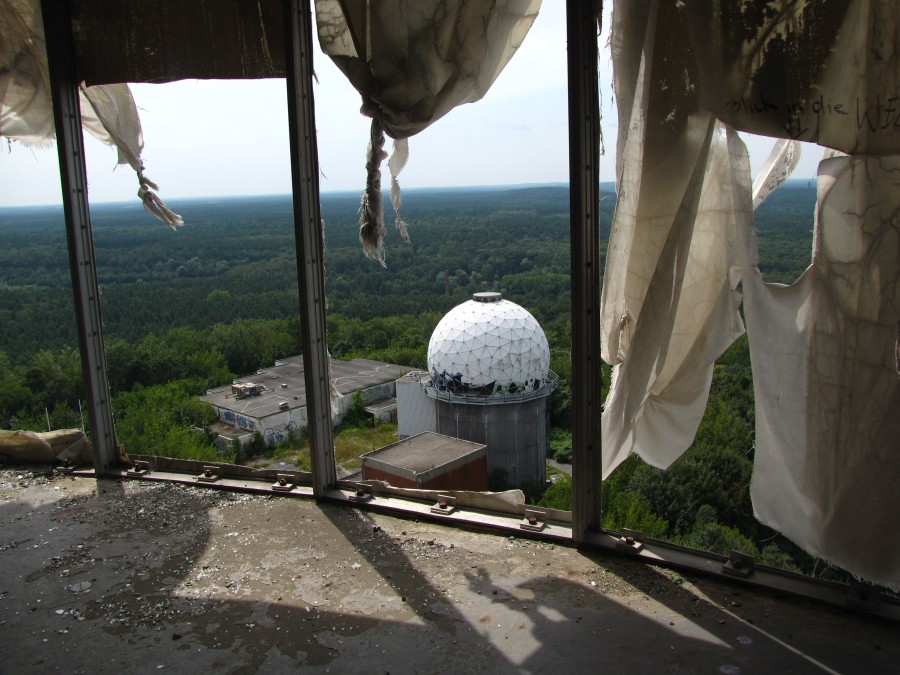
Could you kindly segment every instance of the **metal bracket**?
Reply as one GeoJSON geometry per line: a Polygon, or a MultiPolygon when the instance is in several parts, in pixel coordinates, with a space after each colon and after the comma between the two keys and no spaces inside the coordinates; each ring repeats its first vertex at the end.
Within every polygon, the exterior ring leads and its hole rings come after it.
{"type": "Polygon", "coordinates": [[[55,467],[56,471],[62,474],[71,474],[74,472],[75,466],[69,459],[63,461],[61,465],[55,467]]]}
{"type": "Polygon", "coordinates": [[[276,476],[276,481],[272,486],[272,490],[279,492],[290,492],[296,488],[296,478],[290,474],[278,473],[276,476]]]}
{"type": "Polygon", "coordinates": [[[219,467],[215,466],[204,466],[201,474],[197,476],[197,481],[208,483],[213,483],[219,480],[219,474],[218,476],[219,467]]]}
{"type": "Polygon", "coordinates": [[[438,500],[430,509],[431,513],[439,515],[449,515],[453,513],[457,510],[457,501],[455,497],[448,495],[444,495],[438,494],[438,500]]]}
{"type": "Polygon", "coordinates": [[[546,513],[538,510],[526,509],[524,515],[524,519],[520,523],[520,528],[528,531],[539,532],[544,530],[547,526],[545,521],[546,517],[546,513]]]}
{"type": "Polygon", "coordinates": [[[873,611],[880,604],[881,598],[881,594],[877,587],[866,582],[851,577],[848,591],[846,595],[846,601],[849,606],[859,609],[873,611]]]}
{"type": "Polygon", "coordinates": [[[644,547],[643,541],[645,535],[640,531],[623,528],[621,537],[616,542],[616,549],[633,553],[638,553],[642,551],[644,547]]]}
{"type": "Polygon", "coordinates": [[[755,569],[755,561],[752,556],[732,550],[729,555],[729,559],[723,564],[722,569],[723,573],[744,578],[749,577],[755,569]]]}
{"type": "Polygon", "coordinates": [[[135,460],[132,467],[125,473],[129,477],[142,477],[150,473],[151,469],[149,461],[139,460],[135,460]]]}
{"type": "Polygon", "coordinates": [[[367,502],[372,500],[373,496],[369,490],[368,486],[357,487],[354,494],[349,495],[349,500],[355,502],[367,502]]]}

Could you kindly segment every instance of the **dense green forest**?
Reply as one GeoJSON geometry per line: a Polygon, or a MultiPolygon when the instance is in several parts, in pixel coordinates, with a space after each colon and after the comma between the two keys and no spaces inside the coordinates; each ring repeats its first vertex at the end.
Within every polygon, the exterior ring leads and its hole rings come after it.
{"type": "MultiPolygon", "coordinates": [[[[197,429],[211,421],[210,409],[196,400],[198,393],[300,351],[295,249],[289,196],[184,201],[175,205],[187,224],[177,232],[159,226],[136,205],[96,205],[92,210],[108,364],[118,436],[129,452],[224,460],[240,459],[237,449],[223,457],[197,429]]],[[[558,461],[570,462],[569,196],[565,186],[512,189],[407,190],[403,210],[413,241],[406,245],[393,230],[387,237],[387,268],[362,255],[357,234],[358,194],[323,194],[321,205],[325,225],[329,345],[335,358],[362,356],[422,368],[431,331],[444,313],[479,290],[498,290],[533,313],[543,326],[551,346],[551,366],[562,382],[551,403],[551,448],[558,461]]],[[[732,547],[758,556],[766,563],[822,575],[815,562],[754,520],[748,494],[753,454],[753,395],[747,340],[739,340],[717,365],[708,409],[693,447],[667,471],[656,470],[632,457],[603,485],[604,523],[609,528],[633,527],[652,536],[726,554],[732,547]]],[[[0,209],[0,369],[0,426],[21,428],[80,426],[79,403],[83,396],[61,210],[49,208],[0,209]]],[[[803,272],[810,259],[815,189],[804,182],[784,185],[757,212],[761,268],[767,280],[789,284],[803,272]]],[[[543,495],[541,503],[569,508],[572,483],[562,474],[543,495]]],[[[607,229],[615,202],[611,186],[606,185],[600,219],[607,229]]]]}

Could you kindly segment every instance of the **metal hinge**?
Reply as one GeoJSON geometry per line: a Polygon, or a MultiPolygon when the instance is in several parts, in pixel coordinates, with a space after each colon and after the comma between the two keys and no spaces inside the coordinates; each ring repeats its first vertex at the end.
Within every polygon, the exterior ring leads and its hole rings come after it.
{"type": "Polygon", "coordinates": [[[219,480],[219,474],[218,476],[219,467],[215,466],[204,466],[201,474],[196,477],[197,481],[208,483],[213,483],[219,480]]]}
{"type": "Polygon", "coordinates": [[[149,461],[141,460],[135,460],[132,467],[125,473],[129,477],[142,477],[150,473],[151,469],[149,461]]]}
{"type": "Polygon", "coordinates": [[[540,532],[546,528],[546,513],[542,511],[530,509],[525,509],[524,518],[520,523],[520,528],[527,531],[540,532]]]}
{"type": "Polygon", "coordinates": [[[735,576],[746,578],[754,571],[755,565],[755,561],[752,556],[732,550],[729,555],[729,559],[723,563],[722,569],[723,573],[735,576]]]}
{"type": "Polygon", "coordinates": [[[370,491],[372,489],[367,486],[358,486],[354,493],[349,496],[349,501],[360,502],[367,502],[372,500],[373,496],[370,491]]]}
{"type": "Polygon", "coordinates": [[[630,553],[639,553],[644,550],[644,533],[639,530],[630,530],[626,527],[622,527],[622,536],[616,539],[616,549],[620,551],[627,551],[630,553]]]}
{"type": "Polygon", "coordinates": [[[623,534],[616,542],[616,549],[630,552],[631,553],[638,553],[642,551],[644,546],[643,542],[645,535],[640,531],[623,528],[623,534]]]}
{"type": "Polygon", "coordinates": [[[448,495],[444,495],[438,494],[438,500],[430,509],[431,513],[439,515],[449,515],[453,513],[457,510],[457,501],[455,497],[448,495]]]}
{"type": "Polygon", "coordinates": [[[276,476],[276,481],[272,486],[272,490],[279,492],[290,492],[296,488],[296,479],[293,475],[284,473],[278,473],[276,476]]]}

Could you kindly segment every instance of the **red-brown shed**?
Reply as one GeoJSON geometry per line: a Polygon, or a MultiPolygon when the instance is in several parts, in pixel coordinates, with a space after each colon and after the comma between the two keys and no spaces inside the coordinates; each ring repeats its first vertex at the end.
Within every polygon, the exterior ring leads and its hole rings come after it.
{"type": "Polygon", "coordinates": [[[362,476],[364,480],[383,480],[396,487],[454,490],[487,490],[487,449],[485,445],[430,432],[424,432],[362,455],[362,476]]]}

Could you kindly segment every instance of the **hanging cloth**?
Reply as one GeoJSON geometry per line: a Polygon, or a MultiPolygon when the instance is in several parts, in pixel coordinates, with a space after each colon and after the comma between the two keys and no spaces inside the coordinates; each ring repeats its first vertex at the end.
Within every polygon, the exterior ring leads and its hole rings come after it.
{"type": "MultiPolygon", "coordinates": [[[[0,0],[0,136],[29,145],[49,144],[55,137],[55,131],[42,17],[39,0],[0,0]]],[[[118,164],[127,164],[136,172],[139,185],[138,195],[147,211],[174,229],[183,223],[182,218],[167,207],[157,194],[158,186],[146,177],[142,160],[143,140],[139,116],[130,89],[124,83],[91,87],[81,86],[79,91],[83,128],[100,141],[118,149],[118,164]]]]}
{"type": "Polygon", "coordinates": [[[616,5],[613,52],[620,119],[617,167],[619,198],[610,243],[602,300],[603,357],[615,365],[613,384],[603,417],[604,474],[633,451],[657,466],[667,466],[690,442],[705,403],[712,359],[739,333],[736,284],[742,283],[756,399],[756,448],[751,492],[756,516],[810,552],[869,580],[900,589],[900,539],[891,535],[900,500],[896,487],[900,474],[900,192],[896,93],[900,64],[896,27],[900,24],[900,5],[882,0],[802,1],[761,12],[755,5],[709,0],[678,5],[647,0],[616,5]],[[790,172],[797,160],[795,138],[815,141],[852,154],[830,152],[819,168],[813,261],[799,281],[789,286],[763,283],[758,270],[752,211],[790,172]],[[777,145],[752,188],[746,150],[734,130],[723,136],[719,119],[744,129],[790,140],[777,145]]]}
{"type": "Polygon", "coordinates": [[[689,49],[668,50],[671,34],[685,18],[675,5],[645,2],[614,5],[612,47],[620,125],[617,152],[618,199],[610,237],[601,304],[602,358],[614,366],[612,384],[602,416],[603,477],[634,452],[655,467],[666,468],[690,446],[705,409],[715,361],[744,330],[738,310],[741,296],[734,290],[738,279],[727,148],[723,131],[710,114],[701,110],[696,92],[671,85],[693,78],[693,57],[689,49]]]}
{"type": "Polygon", "coordinates": [[[389,166],[391,174],[391,199],[396,215],[395,221],[404,239],[408,239],[405,223],[400,216],[401,194],[397,177],[408,159],[408,139],[459,105],[481,99],[521,44],[538,13],[541,0],[485,0],[477,3],[460,0],[315,0],[318,38],[323,52],[329,56],[362,96],[361,112],[372,119],[370,140],[366,156],[367,179],[360,212],[360,237],[365,253],[384,264],[384,228],[381,189],[381,165],[387,155],[384,149],[385,134],[395,140],[389,166]]]}
{"type": "Polygon", "coordinates": [[[749,195],[746,149],[734,133],[731,137],[733,179],[738,227],[743,243],[742,282],[756,403],[755,456],[751,492],[756,517],[809,552],[870,581],[900,590],[900,539],[891,535],[900,502],[900,364],[900,193],[896,178],[900,169],[900,109],[896,93],[900,84],[900,5],[889,0],[797,1],[774,11],[755,12],[724,0],[701,0],[688,8],[703,105],[736,128],[786,139],[809,140],[830,148],[818,169],[812,264],[793,285],[764,284],[757,265],[751,211],[793,166],[791,143],[778,147],[749,195]]]}
{"type": "MultiPolygon", "coordinates": [[[[891,535],[900,506],[900,368],[897,357],[900,325],[900,194],[895,181],[900,168],[900,157],[865,158],[844,156],[828,158],[820,163],[812,264],[797,282],[789,286],[764,283],[756,264],[752,209],[747,189],[737,211],[747,253],[742,274],[756,409],[756,446],[751,492],[756,517],[809,552],[869,580],[900,590],[900,538],[891,535]]],[[[746,150],[736,136],[731,141],[736,184],[748,181],[749,171],[746,150]]]]}
{"type": "Polygon", "coordinates": [[[811,142],[850,154],[870,156],[900,154],[900,72],[897,49],[900,8],[895,0],[802,0],[777,3],[735,3],[731,0],[696,0],[684,5],[689,18],[690,43],[696,54],[698,84],[704,108],[735,129],[765,136],[811,142]]]}

